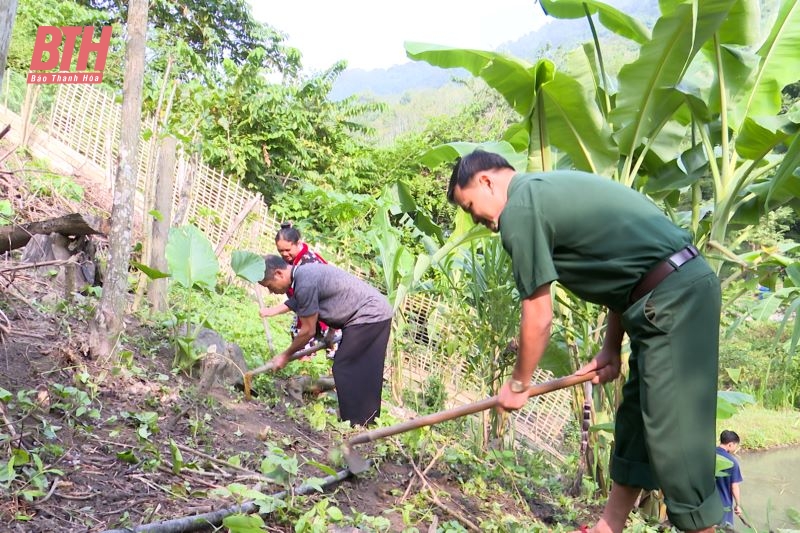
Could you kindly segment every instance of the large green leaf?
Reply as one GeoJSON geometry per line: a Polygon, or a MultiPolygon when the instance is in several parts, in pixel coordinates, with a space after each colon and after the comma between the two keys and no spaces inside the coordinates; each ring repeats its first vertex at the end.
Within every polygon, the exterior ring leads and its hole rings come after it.
{"type": "Polygon", "coordinates": [[[170,273],[160,271],[156,269],[143,264],[138,262],[131,262],[132,266],[140,270],[152,280],[161,279],[170,277],[170,273]]]}
{"type": "Polygon", "coordinates": [[[616,34],[642,44],[650,39],[650,31],[643,23],[611,6],[595,0],[540,0],[540,4],[547,14],[554,17],[564,19],[571,19],[582,18],[586,16],[586,9],[592,15],[599,14],[599,20],[605,27],[616,34]]]}
{"type": "Polygon", "coordinates": [[[389,185],[384,192],[384,196],[391,201],[389,208],[391,214],[396,215],[400,213],[407,213],[417,211],[417,206],[410,189],[406,183],[398,180],[389,185]]]}
{"type": "Polygon", "coordinates": [[[421,158],[422,164],[427,166],[433,168],[443,163],[452,163],[457,158],[468,154],[479,148],[483,150],[496,153],[502,156],[516,169],[522,171],[525,167],[525,153],[521,154],[516,151],[512,145],[505,141],[482,143],[455,142],[437,146],[427,151],[421,158]]]}
{"type": "Polygon", "coordinates": [[[690,185],[707,174],[708,168],[708,161],[702,145],[699,144],[682,153],[679,157],[663,165],[648,179],[641,191],[650,194],[673,191],[690,185]]]}
{"type": "Polygon", "coordinates": [[[605,174],[618,160],[618,154],[611,137],[611,131],[587,90],[572,77],[557,72],[552,80],[543,84],[539,90],[545,116],[548,137],[552,145],[569,155],[575,168],[597,174],[605,174]]]}
{"type": "Polygon", "coordinates": [[[734,0],[705,0],[701,2],[678,5],[673,12],[662,16],[655,25],[652,40],[642,46],[637,60],[623,67],[619,75],[619,89],[616,108],[611,115],[611,120],[621,128],[617,133],[618,143],[623,154],[632,154],[644,138],[652,136],[653,131],[661,127],[683,102],[682,98],[676,96],[675,87],[680,82],[692,60],[706,41],[711,38],[724,20],[734,0]]]}
{"type": "Polygon", "coordinates": [[[262,256],[249,251],[234,251],[231,260],[231,267],[236,275],[252,283],[258,283],[265,277],[265,262],[262,256]]]}
{"type": "Polygon", "coordinates": [[[552,81],[555,76],[555,66],[550,61],[541,61],[537,64],[536,73],[536,86],[531,87],[531,91],[535,96],[535,102],[533,112],[528,121],[528,128],[529,138],[528,142],[526,172],[550,171],[553,167],[549,135],[549,130],[547,126],[547,114],[544,108],[543,94],[540,90],[542,84],[552,81]]]}
{"type": "MultiPolygon", "coordinates": [[[[759,63],[759,58],[755,53],[738,46],[722,45],[720,49],[721,67],[728,102],[741,101],[753,89],[753,73],[757,70],[759,63]]],[[[740,114],[743,112],[742,106],[728,105],[727,109],[729,119],[728,124],[735,131],[740,131],[744,117],[740,114]]],[[[715,113],[721,113],[720,92],[720,76],[716,75],[712,86],[709,105],[715,113]]]]}
{"type": "Polygon", "coordinates": [[[737,104],[743,109],[737,114],[742,117],[778,114],[781,103],[781,90],[788,84],[796,81],[800,70],[800,4],[800,0],[783,0],[779,11],[770,33],[758,52],[761,61],[754,75],[752,91],[737,104]]]}
{"type": "Polygon", "coordinates": [[[606,76],[605,81],[600,67],[594,42],[589,41],[570,52],[567,58],[566,72],[584,87],[594,87],[596,95],[598,108],[605,109],[610,102],[601,101],[601,97],[605,96],[604,91],[611,95],[616,94],[616,84],[613,78],[606,76]]]}
{"type": "Polygon", "coordinates": [[[761,14],[759,0],[737,0],[731,8],[725,20],[719,29],[719,36],[721,44],[750,45],[754,45],[760,37],[759,32],[761,18],[761,14]]]}
{"type": "Polygon", "coordinates": [[[800,198],[800,135],[796,135],[784,156],[780,165],[771,181],[767,197],[767,205],[779,205],[787,201],[800,198]]]}
{"type": "Polygon", "coordinates": [[[680,154],[681,148],[685,146],[684,142],[688,135],[688,128],[684,125],[674,120],[669,120],[659,130],[654,139],[648,139],[648,144],[650,153],[655,154],[661,161],[670,161],[680,154]]]}
{"type": "Polygon", "coordinates": [[[538,366],[543,370],[551,371],[556,376],[566,376],[573,372],[572,367],[571,357],[566,347],[556,341],[550,341],[547,346],[538,366]]]}
{"type": "Polygon", "coordinates": [[[514,58],[495,52],[454,48],[440,45],[412,42],[405,42],[408,57],[414,60],[423,60],[432,65],[444,68],[463,68],[484,81],[503,96],[513,109],[525,117],[529,116],[535,100],[535,92],[531,89],[536,86],[536,67],[526,61],[514,58]]]}
{"type": "Polygon", "coordinates": [[[507,128],[503,135],[503,140],[510,144],[512,148],[515,152],[525,152],[528,148],[530,136],[529,133],[529,121],[526,120],[519,123],[513,124],[507,128]]]}
{"type": "Polygon", "coordinates": [[[173,279],[184,287],[189,288],[197,286],[211,290],[216,284],[216,277],[219,271],[219,265],[211,244],[203,233],[196,227],[190,225],[170,229],[166,249],[166,259],[173,279]]]}
{"type": "Polygon", "coordinates": [[[717,396],[717,409],[716,416],[718,420],[730,418],[734,414],[743,406],[747,404],[751,404],[755,403],[754,398],[749,394],[733,391],[718,391],[717,396]]]}
{"type": "Polygon", "coordinates": [[[736,139],[735,147],[738,154],[745,159],[756,160],[761,159],[791,135],[783,129],[787,126],[787,122],[780,117],[765,117],[759,119],[747,118],[744,122],[742,129],[736,139]]]}
{"type": "Polygon", "coordinates": [[[389,201],[389,212],[393,215],[397,215],[401,213],[407,213],[413,217],[414,225],[427,236],[434,237],[440,245],[444,240],[442,229],[433,221],[429,215],[419,208],[415,200],[408,184],[399,179],[388,186],[384,191],[383,197],[389,201]]]}
{"type": "Polygon", "coordinates": [[[400,256],[404,254],[410,256],[409,252],[402,244],[397,236],[396,231],[391,224],[389,217],[389,211],[387,207],[381,207],[372,220],[373,229],[370,234],[374,237],[374,242],[378,252],[377,262],[381,269],[384,276],[384,285],[388,294],[396,288],[398,280],[402,277],[402,273],[398,271],[398,267],[403,264],[403,260],[400,256]]]}

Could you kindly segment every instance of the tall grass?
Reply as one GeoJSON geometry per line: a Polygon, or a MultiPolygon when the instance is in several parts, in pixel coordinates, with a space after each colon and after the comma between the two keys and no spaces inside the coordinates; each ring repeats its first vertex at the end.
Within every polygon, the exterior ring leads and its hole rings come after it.
{"type": "Polygon", "coordinates": [[[769,409],[759,404],[745,406],[730,418],[718,422],[717,433],[725,429],[732,429],[740,435],[743,448],[751,450],[761,449],[792,444],[800,444],[800,414],[795,410],[775,410],[769,409]]]}
{"type": "Polygon", "coordinates": [[[764,408],[781,409],[800,409],[800,358],[792,356],[788,349],[788,334],[778,338],[779,324],[750,321],[743,321],[727,337],[722,339],[720,349],[720,380],[719,389],[724,390],[733,389],[751,394],[764,408]]]}

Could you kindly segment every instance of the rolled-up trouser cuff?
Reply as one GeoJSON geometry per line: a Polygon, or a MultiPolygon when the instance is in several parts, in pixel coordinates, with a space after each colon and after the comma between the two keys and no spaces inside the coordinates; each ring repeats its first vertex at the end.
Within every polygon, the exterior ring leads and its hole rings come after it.
{"type": "Polygon", "coordinates": [[[650,490],[654,490],[660,488],[656,482],[649,464],[629,460],[617,456],[613,456],[611,462],[610,474],[612,480],[618,484],[650,490]]]}
{"type": "Polygon", "coordinates": [[[673,525],[682,531],[704,529],[715,525],[719,523],[723,515],[723,508],[720,495],[715,491],[706,497],[702,504],[696,507],[689,507],[678,502],[666,500],[667,514],[670,521],[673,525]]]}
{"type": "MultiPolygon", "coordinates": [[[[669,499],[665,501],[670,522],[679,529],[683,531],[707,528],[719,523],[723,513],[723,508],[719,494],[715,490],[698,507],[692,507],[669,499]]],[[[624,459],[617,456],[612,456],[610,472],[612,480],[618,484],[650,490],[655,490],[660,488],[655,481],[649,465],[644,463],[624,459]]]]}

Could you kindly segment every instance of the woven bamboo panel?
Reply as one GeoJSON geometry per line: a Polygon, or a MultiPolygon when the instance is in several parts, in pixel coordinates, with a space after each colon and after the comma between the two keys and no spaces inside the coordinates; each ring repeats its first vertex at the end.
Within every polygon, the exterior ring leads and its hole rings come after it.
{"type": "Polygon", "coordinates": [[[66,84],[60,86],[57,91],[50,122],[50,134],[71,148],[77,151],[99,166],[108,167],[112,159],[116,161],[121,124],[121,107],[115,104],[112,97],[107,93],[88,85],[78,85],[66,84]]]}
{"type": "MultiPolygon", "coordinates": [[[[219,257],[222,271],[230,276],[230,255],[235,250],[248,250],[259,254],[274,253],[274,237],[280,225],[257,194],[245,189],[221,173],[205,165],[195,156],[185,156],[179,148],[175,168],[174,210],[180,204],[182,195],[189,194],[185,220],[201,229],[215,248],[222,240],[226,240],[219,257]],[[230,227],[237,221],[241,222],[234,228],[230,227]]],[[[420,390],[431,376],[437,378],[445,386],[448,407],[476,401],[483,397],[481,385],[468,374],[463,350],[447,355],[444,345],[458,341],[458,335],[448,318],[449,311],[443,303],[424,294],[413,294],[407,298],[401,311],[405,321],[402,337],[394,339],[402,354],[402,374],[409,389],[420,390]]],[[[118,153],[120,129],[120,106],[109,96],[97,88],[83,85],[65,85],[60,87],[52,111],[50,132],[52,136],[103,168],[113,169],[118,153]]],[[[560,458],[565,425],[571,416],[571,394],[565,389],[532,399],[514,417],[515,432],[519,441],[546,451],[560,458]]],[[[144,193],[157,168],[158,146],[154,138],[140,143],[139,175],[137,189],[144,193]]],[[[369,272],[354,266],[346,255],[320,247],[314,247],[330,262],[374,284],[369,272]]],[[[550,373],[538,370],[533,382],[540,382],[553,378],[550,373]]],[[[143,194],[139,194],[136,199],[141,214],[143,206],[143,194]]]]}
{"type": "MultiPolygon", "coordinates": [[[[572,416],[571,407],[572,398],[570,390],[563,389],[543,395],[531,398],[523,408],[517,412],[514,420],[516,435],[536,447],[547,451],[557,457],[562,458],[561,452],[564,433],[567,423],[572,416]]],[[[537,369],[533,375],[532,383],[540,383],[553,379],[554,375],[548,371],[537,369]]]]}

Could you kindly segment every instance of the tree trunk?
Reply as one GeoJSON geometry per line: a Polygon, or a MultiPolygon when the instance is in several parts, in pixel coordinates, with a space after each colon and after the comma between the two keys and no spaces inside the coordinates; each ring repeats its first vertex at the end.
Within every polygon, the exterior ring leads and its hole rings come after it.
{"type": "MultiPolygon", "coordinates": [[[[149,265],[162,272],[166,272],[168,268],[165,255],[165,251],[170,225],[172,201],[174,185],[174,172],[176,156],[176,139],[172,137],[167,137],[162,140],[156,179],[156,196],[153,208],[160,213],[161,217],[154,220],[150,250],[149,265]]],[[[153,312],[162,312],[166,310],[166,297],[168,280],[165,278],[150,281],[148,292],[148,298],[153,312]]]]}
{"type": "Polygon", "coordinates": [[[122,119],[123,128],[121,132],[119,164],[116,174],[109,240],[108,272],[103,287],[103,294],[95,316],[90,328],[89,345],[91,353],[96,357],[109,358],[122,331],[128,285],[128,268],[132,235],[135,189],[137,174],[138,147],[141,125],[142,91],[144,70],[145,34],[147,27],[148,0],[130,0],[128,12],[126,58],[126,69],[123,82],[122,119]]]}
{"type": "Polygon", "coordinates": [[[17,0],[0,0],[0,90],[3,86],[4,78],[6,68],[8,51],[12,32],[17,8],[17,0]]]}

